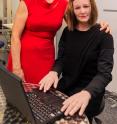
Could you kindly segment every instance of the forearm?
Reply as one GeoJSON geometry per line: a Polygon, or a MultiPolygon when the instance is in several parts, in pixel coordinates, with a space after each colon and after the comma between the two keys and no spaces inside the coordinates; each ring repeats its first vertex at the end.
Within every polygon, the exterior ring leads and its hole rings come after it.
{"type": "Polygon", "coordinates": [[[53,66],[52,71],[53,71],[57,72],[58,76],[59,77],[62,72],[62,70],[63,66],[62,61],[56,60],[54,65],[53,66]]]}
{"type": "Polygon", "coordinates": [[[107,50],[103,50],[100,54],[101,57],[100,58],[98,62],[98,68],[97,66],[98,71],[97,73],[90,82],[88,86],[86,87],[86,91],[87,90],[91,93],[93,97],[95,97],[99,94],[104,92],[105,88],[112,79],[112,75],[111,74],[113,67],[113,55],[114,51],[113,49],[109,49],[107,50]]]}
{"type": "Polygon", "coordinates": [[[91,93],[93,97],[95,97],[104,92],[105,88],[112,79],[112,75],[111,74],[113,67],[113,62],[114,46],[113,37],[109,34],[103,33],[102,31],[102,38],[100,44],[100,52],[98,57],[97,66],[97,73],[89,83],[90,84],[86,87],[86,91],[87,90],[91,93]]]}
{"type": "Polygon", "coordinates": [[[21,69],[20,55],[21,49],[20,39],[23,31],[24,31],[25,26],[28,15],[28,10],[26,5],[24,1],[22,0],[19,4],[18,9],[17,9],[13,24],[12,32],[11,45],[11,53],[12,57],[13,69],[17,69],[15,70],[19,69],[17,70],[21,69]]]}
{"type": "Polygon", "coordinates": [[[106,79],[100,75],[96,75],[85,89],[86,90],[90,93],[92,97],[96,97],[100,94],[104,93],[105,89],[105,88],[111,80],[112,79],[108,80],[110,79],[106,79]]]}
{"type": "Polygon", "coordinates": [[[12,35],[11,42],[11,51],[12,59],[12,63],[13,69],[20,69],[21,67],[20,56],[21,46],[20,42],[20,38],[17,37],[12,35]]]}
{"type": "Polygon", "coordinates": [[[57,72],[58,74],[58,78],[62,72],[64,63],[64,58],[65,54],[64,56],[64,51],[65,47],[64,49],[65,45],[66,37],[67,26],[63,31],[62,35],[60,39],[58,47],[59,49],[58,48],[58,53],[57,58],[53,66],[52,70],[57,72]]]}

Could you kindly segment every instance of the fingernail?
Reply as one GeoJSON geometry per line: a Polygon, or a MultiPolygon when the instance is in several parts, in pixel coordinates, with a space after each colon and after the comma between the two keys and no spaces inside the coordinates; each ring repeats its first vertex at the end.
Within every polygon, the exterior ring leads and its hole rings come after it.
{"type": "Polygon", "coordinates": [[[65,110],[64,106],[63,108],[62,106],[61,111],[64,112],[65,110]]]}
{"type": "Polygon", "coordinates": [[[80,114],[79,112],[79,116],[82,116],[81,112],[80,114]]]}
{"type": "Polygon", "coordinates": [[[63,109],[60,110],[63,112],[63,109]]]}
{"type": "Polygon", "coordinates": [[[73,113],[69,113],[70,116],[73,116],[73,113]]]}
{"type": "Polygon", "coordinates": [[[67,114],[69,113],[65,113],[65,116],[69,115],[67,114]]]}

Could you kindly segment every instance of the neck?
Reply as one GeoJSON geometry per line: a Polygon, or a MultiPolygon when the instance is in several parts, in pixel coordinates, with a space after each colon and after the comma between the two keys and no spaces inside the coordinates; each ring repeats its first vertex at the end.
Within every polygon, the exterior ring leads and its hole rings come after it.
{"type": "Polygon", "coordinates": [[[89,30],[90,26],[88,23],[79,23],[76,28],[81,31],[85,31],[89,30]]]}
{"type": "Polygon", "coordinates": [[[50,4],[55,0],[45,0],[50,4]]]}

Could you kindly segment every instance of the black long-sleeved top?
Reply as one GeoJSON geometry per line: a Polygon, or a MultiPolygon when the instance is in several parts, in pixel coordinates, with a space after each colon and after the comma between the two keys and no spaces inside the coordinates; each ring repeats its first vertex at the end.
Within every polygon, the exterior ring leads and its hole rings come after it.
{"type": "Polygon", "coordinates": [[[113,55],[114,51],[113,40],[112,35],[111,35],[99,30],[99,25],[96,25],[92,27],[87,31],[80,31],[76,29],[72,30],[74,31],[69,31],[67,27],[64,30],[61,37],[59,44],[58,58],[56,60],[52,70],[56,71],[60,76],[60,73],[62,73],[62,77],[59,82],[59,89],[69,95],[73,94],[83,89],[87,90],[91,93],[92,97],[95,97],[99,95],[99,94],[103,94],[107,85],[112,79],[111,70],[112,72],[113,64],[113,55]]]}

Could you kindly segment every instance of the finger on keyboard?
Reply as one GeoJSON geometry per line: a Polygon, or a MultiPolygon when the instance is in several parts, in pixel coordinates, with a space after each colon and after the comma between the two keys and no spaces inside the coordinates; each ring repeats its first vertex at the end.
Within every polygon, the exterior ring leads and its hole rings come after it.
{"type": "Polygon", "coordinates": [[[23,87],[24,85],[25,92],[32,92],[33,89],[38,88],[39,88],[38,84],[29,83],[23,82],[23,87]]]}
{"type": "Polygon", "coordinates": [[[32,88],[28,86],[24,85],[24,88],[25,92],[32,92],[32,88]]]}

